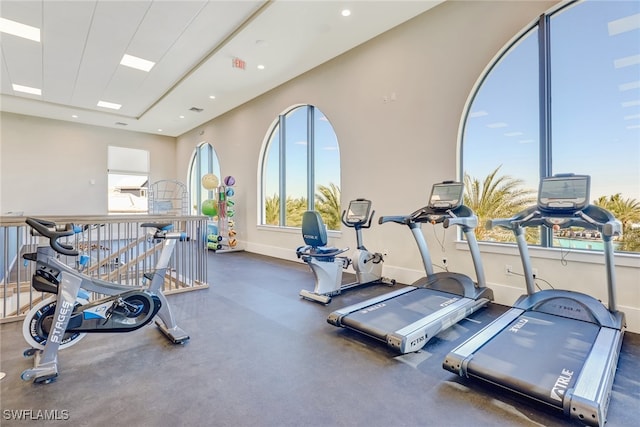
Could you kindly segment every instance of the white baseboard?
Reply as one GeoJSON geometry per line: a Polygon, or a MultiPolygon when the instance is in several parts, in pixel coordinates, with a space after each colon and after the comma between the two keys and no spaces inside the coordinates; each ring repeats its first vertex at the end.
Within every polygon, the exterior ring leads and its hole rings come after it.
{"type": "MultiPolygon", "coordinates": [[[[524,287],[516,287],[495,283],[488,283],[488,287],[492,289],[494,293],[495,303],[507,306],[511,305],[522,295],[527,292],[524,287]]],[[[393,266],[385,263],[383,270],[383,275],[404,284],[411,284],[425,275],[423,271],[393,266]]],[[[246,251],[293,261],[298,261],[295,253],[295,249],[290,250],[279,247],[261,244],[246,243],[246,251]]],[[[618,309],[626,314],[627,332],[640,333],[640,308],[622,305],[618,304],[618,309]]]]}

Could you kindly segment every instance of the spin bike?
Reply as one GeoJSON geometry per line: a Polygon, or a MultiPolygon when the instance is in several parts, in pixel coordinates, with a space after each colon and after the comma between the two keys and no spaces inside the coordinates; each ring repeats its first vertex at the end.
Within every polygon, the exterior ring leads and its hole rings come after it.
{"type": "Polygon", "coordinates": [[[32,229],[32,234],[48,238],[49,246],[38,246],[37,252],[24,254],[23,259],[36,262],[36,270],[32,277],[32,287],[41,292],[53,294],[32,308],[23,321],[23,336],[32,347],[24,351],[24,357],[34,357],[34,367],[22,372],[21,378],[26,381],[33,379],[35,383],[49,383],[58,376],[58,351],[76,343],[88,333],[111,333],[130,332],[146,325],[157,315],[161,319],[155,323],[166,337],[174,344],[183,344],[190,338],[176,323],[165,295],[161,291],[166,273],[176,242],[188,240],[185,233],[171,231],[173,227],[170,223],[145,223],[140,226],[153,229],[152,238],[157,241],[164,240],[163,248],[154,270],[144,274],[143,286],[122,285],[91,277],[67,265],[58,259],[58,255],[79,256],[78,251],[68,244],[60,242],[60,238],[73,235],[80,230],[72,224],[58,225],[53,222],[27,217],[26,222],[32,229]],[[89,302],[89,291],[106,296],[95,301],[89,302]]]}
{"type": "Polygon", "coordinates": [[[341,221],[345,226],[355,229],[356,233],[357,248],[353,255],[352,259],[339,255],[345,252],[350,248],[341,249],[330,247],[326,247],[327,239],[326,227],[319,213],[315,211],[308,211],[303,214],[302,232],[306,245],[297,248],[296,255],[309,265],[315,277],[315,287],[313,291],[304,290],[300,291],[300,296],[306,299],[327,304],[331,301],[331,297],[340,294],[342,290],[358,286],[379,283],[391,286],[395,285],[396,281],[382,276],[383,254],[369,252],[365,247],[362,240],[362,229],[369,229],[376,210],[371,211],[371,201],[359,198],[351,201],[347,210],[342,212],[341,221]],[[356,275],[356,281],[348,284],[342,284],[342,273],[349,265],[353,265],[356,275]]]}

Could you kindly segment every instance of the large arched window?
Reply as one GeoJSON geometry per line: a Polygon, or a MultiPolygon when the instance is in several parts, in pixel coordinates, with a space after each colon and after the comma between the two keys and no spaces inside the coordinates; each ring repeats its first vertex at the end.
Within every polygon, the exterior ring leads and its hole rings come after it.
{"type": "Polygon", "coordinates": [[[215,151],[209,143],[203,142],[197,146],[194,151],[191,163],[189,169],[189,185],[191,201],[191,212],[195,215],[201,215],[201,206],[203,201],[214,197],[213,191],[205,189],[201,184],[201,180],[203,176],[210,173],[215,174],[221,181],[219,161],[215,151]]]}
{"type": "MultiPolygon", "coordinates": [[[[591,201],[612,211],[624,224],[624,237],[616,244],[619,251],[640,252],[640,42],[640,2],[584,0],[570,3],[542,16],[512,44],[490,66],[472,95],[464,120],[461,145],[462,169],[467,186],[466,202],[476,209],[483,225],[485,219],[509,216],[535,200],[539,178],[557,173],[587,174],[592,176],[591,201]]],[[[541,231],[528,236],[529,242],[543,245],[597,250],[601,248],[596,237],[580,235],[571,239],[541,231]]],[[[511,241],[510,234],[478,227],[478,239],[493,241],[511,241]]]]}
{"type": "Polygon", "coordinates": [[[328,229],[335,230],[340,229],[340,160],[337,137],[326,116],[318,109],[311,105],[295,106],[280,115],[269,130],[262,156],[261,181],[261,224],[290,227],[300,227],[302,214],[305,210],[316,210],[320,212],[328,229]]]}

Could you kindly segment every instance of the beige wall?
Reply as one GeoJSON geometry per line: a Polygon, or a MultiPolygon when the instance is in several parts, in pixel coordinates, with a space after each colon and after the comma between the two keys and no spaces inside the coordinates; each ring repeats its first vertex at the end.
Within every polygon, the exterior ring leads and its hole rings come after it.
{"type": "MultiPolygon", "coordinates": [[[[188,167],[195,148],[201,142],[211,142],[220,160],[222,175],[236,176],[236,225],[242,245],[249,251],[295,260],[295,248],[303,243],[299,230],[279,230],[258,226],[258,175],[265,135],[278,115],[293,105],[308,103],[317,106],[332,123],[340,143],[342,200],[345,204],[356,196],[372,199],[377,215],[407,214],[424,205],[432,183],[458,177],[458,133],[462,114],[470,93],[481,73],[505,44],[556,1],[449,1],[361,46],[178,138],[174,150],[171,139],[97,128],[47,124],[41,131],[35,132],[11,115],[6,124],[3,114],[2,149],[2,201],[15,203],[23,197],[16,190],[6,197],[7,180],[27,179],[29,192],[39,190],[41,180],[49,183],[45,160],[40,160],[32,178],[12,162],[19,158],[23,161],[47,140],[59,150],[79,151],[92,166],[77,172],[68,169],[46,197],[46,203],[30,201],[21,203],[66,211],[77,202],[76,197],[60,197],[55,188],[69,182],[75,196],[90,193],[88,178],[104,179],[106,166],[106,140],[116,140],[123,145],[152,150],[152,179],[172,178],[187,182],[188,167]],[[23,150],[19,145],[25,131],[29,136],[29,148],[23,150]],[[170,166],[158,161],[164,155],[178,159],[170,166]],[[5,150],[6,136],[10,136],[9,150],[5,150]],[[383,102],[393,94],[396,101],[383,102]],[[5,174],[5,165],[10,165],[10,174],[5,174]]],[[[533,250],[533,263],[540,277],[560,288],[565,287],[590,293],[606,301],[605,278],[601,255],[570,253],[567,266],[561,266],[559,252],[533,250]]],[[[388,252],[384,274],[407,284],[423,275],[421,261],[409,229],[395,224],[375,225],[364,233],[365,244],[371,249],[388,252]]],[[[504,265],[509,264],[521,271],[515,248],[484,244],[481,249],[488,280],[499,303],[510,304],[525,290],[521,277],[504,275],[504,265]]],[[[628,316],[629,330],[640,333],[640,291],[637,287],[640,258],[617,257],[618,292],[619,304],[628,316]]],[[[446,257],[450,268],[474,276],[470,258],[463,245],[455,242],[456,233],[425,225],[423,229],[436,264],[446,257]],[[434,234],[445,243],[442,250],[434,234]]],[[[355,247],[355,235],[350,229],[332,237],[332,245],[355,247]]],[[[93,195],[92,204],[105,208],[106,198],[93,195]]],[[[311,288],[313,280],[309,274],[309,283],[300,283],[300,288],[311,288]]],[[[22,209],[14,206],[1,207],[3,211],[22,209]]],[[[68,160],[69,169],[80,162],[68,160]]],[[[59,160],[65,155],[54,153],[59,160]]]]}
{"type": "Polygon", "coordinates": [[[150,150],[151,182],[163,179],[174,179],[176,174],[175,153],[175,138],[138,133],[7,113],[2,113],[0,136],[0,213],[21,211],[28,215],[48,214],[53,215],[103,215],[107,213],[107,149],[109,145],[150,150]]]}
{"type": "MultiPolygon", "coordinates": [[[[432,182],[458,178],[458,133],[462,114],[470,93],[484,69],[506,44],[556,1],[470,2],[447,2],[399,27],[178,138],[179,175],[186,176],[186,162],[197,142],[208,141],[215,147],[220,160],[223,175],[232,174],[238,179],[236,223],[246,250],[295,260],[295,248],[303,242],[298,231],[275,230],[258,226],[258,176],[265,135],[277,115],[293,105],[307,103],[317,106],[331,122],[338,136],[342,164],[341,181],[343,204],[356,197],[366,197],[372,200],[378,215],[407,214],[425,204],[432,182]],[[396,101],[383,102],[393,94],[396,101]]],[[[601,257],[590,254],[570,254],[567,267],[560,265],[560,253],[542,250],[533,260],[539,276],[559,288],[564,286],[594,294],[606,302],[605,277],[601,257]]],[[[363,234],[368,248],[390,253],[385,262],[385,275],[409,283],[423,275],[421,261],[409,229],[393,224],[372,227],[363,234]]],[[[482,253],[488,280],[495,291],[498,303],[509,304],[525,291],[521,277],[504,275],[504,267],[507,263],[522,271],[516,249],[483,245],[482,253]]],[[[632,330],[640,331],[640,294],[636,285],[640,260],[624,259],[618,267],[619,301],[627,313],[632,330]]],[[[445,245],[442,251],[430,226],[424,225],[424,232],[435,264],[446,258],[451,269],[474,275],[469,255],[462,245],[454,243],[456,234],[450,230],[444,235],[445,245]]],[[[347,230],[332,239],[331,244],[342,247],[355,245],[354,233],[347,230]]],[[[309,283],[301,283],[300,287],[312,287],[311,275],[309,283]]],[[[435,230],[441,240],[444,232],[440,228],[435,230]]]]}

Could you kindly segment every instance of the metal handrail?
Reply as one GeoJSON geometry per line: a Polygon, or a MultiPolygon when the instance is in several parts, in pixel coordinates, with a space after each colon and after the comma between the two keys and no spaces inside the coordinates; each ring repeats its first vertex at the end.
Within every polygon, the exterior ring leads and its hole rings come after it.
{"type": "MultiPolygon", "coordinates": [[[[79,257],[60,256],[61,260],[69,265],[79,268],[85,273],[101,279],[125,285],[137,286],[142,282],[144,273],[153,269],[162,244],[149,239],[146,228],[139,227],[144,222],[172,222],[176,231],[185,231],[191,240],[177,243],[165,280],[163,292],[167,294],[208,288],[206,261],[207,256],[206,239],[206,226],[208,218],[199,216],[142,215],[92,216],[60,216],[38,215],[39,219],[49,220],[60,224],[71,223],[81,227],[83,231],[67,238],[66,243],[79,250],[88,260],[86,265],[80,266],[79,257]]],[[[32,236],[24,216],[2,216],[0,220],[0,322],[20,320],[31,308],[47,295],[33,289],[30,285],[35,266],[33,262],[24,262],[22,254],[34,251],[38,244],[44,244],[40,237],[32,236]]]]}

